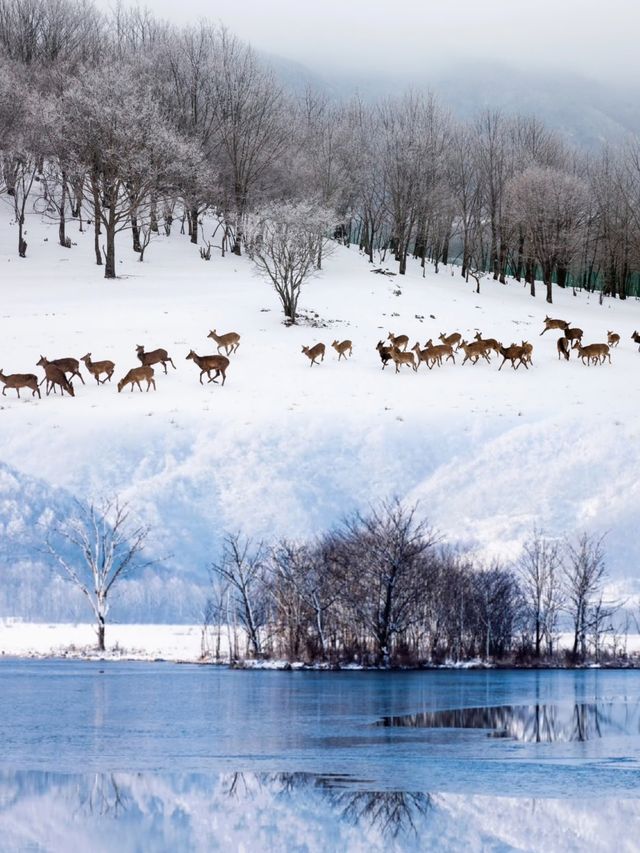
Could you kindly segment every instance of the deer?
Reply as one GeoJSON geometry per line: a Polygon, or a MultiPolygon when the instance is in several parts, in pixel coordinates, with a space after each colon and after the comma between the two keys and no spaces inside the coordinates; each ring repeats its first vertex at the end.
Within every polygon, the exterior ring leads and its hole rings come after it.
{"type": "Polygon", "coordinates": [[[317,343],[312,347],[302,346],[302,353],[306,355],[310,360],[310,368],[316,363],[316,359],[320,356],[322,361],[324,360],[325,352],[325,347],[324,343],[317,343]]]}
{"type": "Polygon", "coordinates": [[[391,343],[391,346],[406,351],[409,341],[408,335],[403,335],[395,336],[393,332],[389,332],[388,337],[391,343]]]}
{"type": "Polygon", "coordinates": [[[430,371],[437,360],[436,356],[433,355],[431,348],[427,348],[421,349],[418,341],[411,350],[415,353],[417,361],[416,372],[422,362],[426,363],[430,371]]]}
{"type": "Polygon", "coordinates": [[[554,329],[559,329],[563,331],[567,330],[571,323],[558,319],[553,319],[548,317],[548,314],[544,320],[545,327],[539,335],[543,335],[546,331],[554,329]]]}
{"type": "Polygon", "coordinates": [[[500,353],[503,357],[503,361],[499,368],[499,372],[507,360],[511,361],[511,366],[515,371],[522,363],[528,371],[528,367],[525,348],[521,345],[513,344],[506,348],[501,346],[500,353]]]}
{"type": "Polygon", "coordinates": [[[45,357],[41,355],[40,359],[37,363],[37,366],[42,366],[45,372],[45,378],[39,383],[41,384],[46,381],[46,393],[48,397],[52,389],[55,393],[55,387],[59,385],[62,397],[65,391],[71,396],[75,396],[73,386],[66,376],[63,370],[58,366],[48,361],[45,357]]]}
{"type": "Polygon", "coordinates": [[[81,361],[83,361],[88,372],[93,375],[96,380],[97,384],[104,384],[108,379],[110,382],[115,368],[115,365],[112,361],[108,360],[93,362],[91,359],[91,354],[90,352],[81,358],[81,361]],[[100,381],[100,375],[104,373],[106,375],[104,379],[100,381]]]}
{"type": "Polygon", "coordinates": [[[639,352],[640,350],[640,334],[636,331],[634,331],[631,337],[632,340],[639,345],[639,352]]]}
{"type": "Polygon", "coordinates": [[[476,332],[474,337],[476,342],[483,343],[487,349],[491,349],[497,354],[499,354],[501,343],[495,339],[483,339],[481,332],[476,332]]]}
{"type": "Polygon", "coordinates": [[[564,330],[564,335],[568,341],[571,341],[574,347],[576,342],[581,342],[584,333],[582,329],[575,327],[577,328],[568,328],[564,330]]]}
{"type": "Polygon", "coordinates": [[[48,360],[48,363],[56,366],[66,374],[71,374],[71,377],[77,376],[84,385],[84,380],[79,370],[79,362],[77,359],[69,357],[70,358],[64,358],[48,360]]]}
{"type": "Polygon", "coordinates": [[[191,349],[189,353],[186,357],[186,360],[193,360],[196,365],[200,368],[200,376],[199,378],[200,384],[204,384],[202,380],[203,373],[207,374],[209,382],[217,383],[217,377],[222,375],[222,385],[224,386],[226,379],[226,370],[230,363],[228,357],[221,355],[213,355],[199,356],[191,349]],[[212,378],[211,374],[212,369],[216,372],[212,378]]]}
{"type": "Polygon", "coordinates": [[[3,384],[2,395],[5,396],[6,387],[7,388],[16,390],[18,399],[20,399],[20,388],[31,388],[33,397],[37,393],[39,398],[41,398],[37,375],[31,374],[12,374],[8,375],[3,373],[2,369],[0,369],[0,380],[3,384]]]}
{"type": "Polygon", "coordinates": [[[612,331],[608,331],[607,333],[608,345],[611,347],[617,347],[620,341],[620,335],[612,331]]]}
{"type": "Polygon", "coordinates": [[[118,392],[119,394],[127,384],[131,384],[131,393],[134,389],[136,384],[141,393],[142,389],[140,382],[144,380],[147,382],[147,391],[148,393],[152,384],[155,392],[156,386],[154,375],[154,369],[149,365],[142,366],[130,369],[126,375],[117,383],[118,392]]]}
{"type": "Polygon", "coordinates": [[[425,343],[425,348],[430,351],[432,357],[436,359],[439,366],[442,366],[442,359],[448,360],[451,359],[455,363],[455,359],[453,345],[447,344],[434,345],[432,339],[430,339],[425,343]]]}
{"type": "Polygon", "coordinates": [[[218,336],[215,329],[210,331],[207,337],[213,339],[217,344],[218,353],[220,353],[220,349],[224,347],[227,356],[236,352],[240,344],[240,334],[235,332],[231,332],[218,336]]]}
{"type": "Polygon", "coordinates": [[[376,347],[382,362],[382,369],[383,371],[387,364],[391,359],[391,351],[392,347],[385,346],[383,341],[379,341],[376,347]]]}
{"type": "Polygon", "coordinates": [[[556,347],[557,346],[558,357],[560,360],[563,356],[568,362],[570,359],[570,348],[568,340],[563,336],[558,338],[556,347]]]}
{"type": "Polygon", "coordinates": [[[530,342],[522,340],[522,346],[524,353],[523,357],[525,362],[530,365],[532,365],[532,358],[533,346],[530,342]]]}
{"type": "Polygon", "coordinates": [[[478,361],[480,357],[484,358],[490,364],[490,358],[488,353],[488,349],[483,342],[476,341],[469,343],[463,340],[460,345],[465,354],[462,364],[469,360],[475,365],[478,361]]]}
{"type": "Polygon", "coordinates": [[[405,364],[412,367],[413,371],[418,371],[413,352],[406,352],[399,349],[398,347],[394,346],[391,351],[391,359],[395,362],[396,373],[399,373],[399,369],[401,365],[405,364]]]}
{"type": "Polygon", "coordinates": [[[146,353],[142,345],[137,345],[136,350],[137,356],[143,366],[150,366],[158,363],[162,363],[164,370],[166,376],[167,373],[167,362],[170,362],[175,370],[175,365],[165,349],[160,348],[146,353]]]}
{"type": "Polygon", "coordinates": [[[462,339],[462,335],[459,333],[453,333],[447,336],[444,332],[439,335],[439,340],[444,344],[452,347],[455,345],[458,350],[461,344],[462,339]]]}
{"type": "Polygon", "coordinates": [[[338,354],[338,361],[342,358],[346,358],[345,353],[348,351],[350,358],[352,354],[352,342],[349,340],[345,340],[341,342],[334,340],[331,345],[335,349],[338,354]]]}
{"type": "Polygon", "coordinates": [[[608,344],[592,344],[584,346],[580,345],[575,347],[578,353],[578,357],[582,360],[583,364],[602,364],[608,358],[610,364],[611,360],[608,344]],[[588,360],[585,362],[585,358],[588,360]]]}

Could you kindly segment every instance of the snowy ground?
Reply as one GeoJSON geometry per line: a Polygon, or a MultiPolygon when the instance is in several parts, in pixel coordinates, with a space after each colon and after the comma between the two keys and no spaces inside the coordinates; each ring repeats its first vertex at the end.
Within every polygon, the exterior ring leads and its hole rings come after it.
{"type": "MultiPolygon", "coordinates": [[[[103,658],[153,661],[157,660],[198,662],[204,656],[212,658],[218,646],[218,630],[209,627],[204,635],[202,626],[195,624],[108,624],[106,636],[107,653],[96,652],[96,626],[86,623],[34,623],[10,618],[0,619],[0,657],[47,657],[66,656],[84,658],[103,658]]],[[[224,626],[219,633],[219,655],[223,661],[228,659],[230,631],[224,626]]],[[[626,649],[629,654],[640,654],[640,634],[632,633],[626,639],[626,649]]],[[[265,668],[286,666],[287,661],[247,661],[246,666],[265,668]]],[[[571,634],[562,634],[559,639],[560,648],[570,648],[572,640],[571,634]]],[[[483,661],[471,661],[470,666],[483,666],[483,661]]]]}
{"type": "Polygon", "coordinates": [[[76,398],[16,399],[13,390],[0,400],[0,532],[12,594],[0,599],[0,615],[38,616],[44,604],[28,579],[30,556],[20,552],[20,573],[14,566],[22,543],[35,535],[38,523],[58,501],[120,492],[153,528],[152,552],[170,556],[152,596],[129,590],[138,603],[129,613],[151,621],[161,606],[170,608],[206,581],[206,570],[225,531],[240,529],[259,537],[310,535],[333,523],[345,512],[390,495],[419,501],[432,523],[450,538],[474,545],[487,556],[513,557],[534,523],[553,534],[607,531],[607,556],[617,595],[639,592],[640,545],[636,519],[640,487],[639,425],[640,355],[629,337],[640,324],[640,303],[608,301],[556,289],[553,308],[514,282],[506,286],[483,279],[481,295],[448,270],[423,276],[416,265],[405,278],[374,275],[357,249],[340,249],[326,261],[324,273],[304,289],[300,308],[317,312],[328,328],[284,328],[274,291],[253,275],[247,259],[215,256],[208,264],[178,232],[151,245],[144,265],[121,241],[118,281],[105,282],[92,260],[92,235],[71,231],[75,246],[69,251],[56,246],[55,227],[30,220],[28,259],[15,257],[15,228],[0,212],[0,367],[6,372],[38,372],[38,356],[111,358],[117,364],[113,383],[98,387],[85,375],[86,386],[75,381],[76,398]],[[412,344],[456,329],[469,337],[477,329],[508,344],[526,338],[534,342],[533,369],[498,372],[498,362],[394,374],[391,367],[382,372],[374,344],[390,331],[408,334],[412,344]],[[622,334],[611,365],[592,367],[557,361],[555,331],[539,336],[546,312],[584,328],[586,342],[604,342],[609,328],[622,334]],[[190,347],[200,354],[215,352],[206,334],[211,329],[241,332],[242,343],[229,368],[226,386],[199,384],[197,367],[185,359],[190,347]],[[157,393],[118,393],[114,382],[136,364],[135,345],[167,348],[176,365],[166,377],[157,369],[157,393]],[[318,341],[327,343],[325,363],[311,369],[300,348],[318,341]],[[353,358],[340,364],[329,346],[334,337],[354,340],[353,358]]]}

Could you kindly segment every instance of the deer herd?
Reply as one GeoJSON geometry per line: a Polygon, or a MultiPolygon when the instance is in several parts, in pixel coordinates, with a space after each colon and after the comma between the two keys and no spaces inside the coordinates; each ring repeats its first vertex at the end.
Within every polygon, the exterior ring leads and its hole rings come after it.
{"type": "MultiPolygon", "coordinates": [[[[456,363],[456,355],[462,358],[461,364],[477,364],[481,359],[489,364],[492,355],[502,357],[499,370],[508,362],[514,370],[532,365],[533,345],[524,339],[520,344],[513,343],[506,347],[497,339],[484,337],[477,331],[473,340],[465,341],[459,332],[439,334],[439,344],[434,344],[431,338],[422,347],[418,341],[409,349],[409,336],[389,333],[387,339],[378,341],[376,347],[383,369],[392,361],[396,374],[404,364],[416,372],[423,361],[430,370],[449,361],[456,363]]],[[[93,361],[89,352],[79,360],[71,357],[50,360],[41,355],[36,365],[44,370],[44,376],[40,381],[35,373],[5,374],[0,368],[0,380],[3,384],[2,395],[8,389],[15,389],[20,399],[20,389],[26,388],[41,399],[40,387],[44,382],[47,396],[53,391],[75,396],[72,380],[75,376],[85,385],[80,369],[80,360],[99,386],[111,380],[115,370],[115,363],[109,360],[93,361]]],[[[611,349],[620,344],[620,335],[608,330],[606,343],[583,344],[583,331],[567,322],[545,316],[542,335],[551,330],[560,330],[562,334],[557,341],[558,358],[569,360],[572,349],[585,366],[611,362],[611,349]]],[[[240,334],[234,331],[219,336],[214,328],[207,336],[217,344],[217,354],[199,355],[192,348],[186,357],[198,367],[200,385],[206,373],[208,383],[217,383],[220,376],[224,387],[231,356],[236,353],[240,344],[240,334]]],[[[140,365],[131,368],[117,384],[119,393],[128,385],[133,392],[135,386],[142,392],[141,382],[146,382],[146,391],[156,388],[154,365],[161,364],[166,376],[168,364],[177,369],[166,349],[145,350],[141,344],[135,348],[140,365]]],[[[311,346],[302,346],[302,352],[309,360],[309,367],[324,361],[326,346],[321,342],[311,346]]],[[[338,362],[352,355],[353,345],[351,340],[334,340],[331,345],[337,355],[338,362]]],[[[630,338],[640,347],[640,334],[635,330],[630,338]]]]}
{"type": "MultiPolygon", "coordinates": [[[[5,374],[0,368],[0,380],[3,384],[2,394],[5,395],[6,389],[15,389],[20,399],[20,389],[26,388],[32,391],[32,395],[41,398],[40,386],[44,383],[47,396],[58,389],[62,395],[76,396],[71,379],[76,376],[84,384],[84,379],[80,371],[80,360],[95,379],[98,385],[103,385],[112,378],[115,370],[115,363],[109,360],[93,361],[91,351],[79,360],[71,358],[48,359],[42,355],[36,365],[43,368],[45,376],[39,381],[36,374],[5,374]]],[[[236,352],[240,344],[240,335],[234,331],[220,336],[213,329],[208,335],[217,345],[217,354],[200,356],[192,349],[185,358],[192,361],[200,368],[199,383],[204,384],[202,378],[205,373],[209,382],[217,383],[218,376],[222,376],[222,385],[226,384],[226,371],[230,362],[228,356],[236,352]],[[223,347],[226,355],[220,354],[223,347]]],[[[141,382],[146,382],[146,391],[156,388],[154,365],[161,364],[166,376],[168,363],[176,370],[175,364],[166,349],[160,348],[147,352],[141,344],[135,348],[140,365],[131,368],[117,384],[118,393],[128,386],[132,392],[136,386],[142,392],[141,382]]]]}
{"type": "MultiPolygon", "coordinates": [[[[449,361],[456,363],[456,355],[462,356],[462,365],[469,362],[475,366],[481,359],[489,363],[493,354],[502,358],[499,371],[507,361],[515,371],[522,365],[527,370],[533,363],[533,344],[524,340],[519,344],[513,343],[506,347],[495,338],[485,338],[477,331],[472,341],[466,341],[459,332],[439,334],[439,343],[435,345],[431,337],[422,348],[419,342],[409,349],[409,338],[406,334],[399,335],[389,332],[387,339],[378,341],[376,348],[384,369],[391,361],[395,366],[395,372],[399,374],[401,366],[406,365],[416,372],[423,361],[430,370],[449,361]]],[[[572,348],[584,365],[602,364],[606,361],[611,362],[610,349],[619,345],[620,335],[612,331],[607,332],[607,343],[595,343],[583,346],[583,331],[567,322],[545,316],[542,334],[555,328],[563,333],[557,340],[558,357],[569,360],[572,348]]],[[[310,359],[310,367],[325,359],[325,343],[318,343],[311,347],[303,346],[301,351],[310,359]]],[[[352,352],[352,343],[349,339],[341,342],[334,340],[332,346],[338,354],[338,361],[352,352]]],[[[631,339],[640,346],[640,334],[635,330],[631,339]]]]}

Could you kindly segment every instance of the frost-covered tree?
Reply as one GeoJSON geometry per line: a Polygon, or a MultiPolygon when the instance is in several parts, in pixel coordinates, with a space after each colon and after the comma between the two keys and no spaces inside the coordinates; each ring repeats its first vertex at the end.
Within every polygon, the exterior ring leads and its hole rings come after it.
{"type": "Polygon", "coordinates": [[[149,87],[144,85],[146,68],[119,63],[88,71],[64,97],[65,128],[72,155],[87,168],[87,178],[83,187],[86,202],[92,207],[95,220],[104,228],[106,248],[104,248],[105,278],[114,278],[116,274],[115,239],[117,233],[131,226],[151,205],[155,193],[179,186],[181,166],[186,158],[186,145],[168,125],[155,101],[149,97],[149,87]]]}
{"type": "Polygon", "coordinates": [[[581,232],[587,207],[587,189],[580,176],[550,167],[533,166],[510,180],[505,193],[505,206],[509,211],[509,217],[523,232],[533,260],[540,266],[546,290],[546,301],[551,304],[553,300],[552,286],[554,273],[561,266],[568,269],[579,249],[581,232]]]}
{"type": "Polygon", "coordinates": [[[127,504],[122,504],[116,499],[104,499],[96,504],[91,503],[87,506],[77,503],[76,512],[52,525],[53,533],[47,537],[44,550],[51,562],[52,567],[63,578],[75,586],[85,597],[96,619],[98,649],[104,652],[106,627],[111,595],[116,587],[124,580],[152,565],[154,561],[144,559],[144,546],[149,534],[148,528],[135,522],[127,504]]]}
{"type": "Polygon", "coordinates": [[[253,50],[222,29],[219,37],[216,64],[211,80],[213,104],[215,108],[215,143],[214,154],[220,166],[222,182],[225,186],[235,224],[234,253],[240,254],[244,239],[245,217],[258,188],[267,178],[269,169],[273,167],[288,141],[291,133],[284,93],[277,84],[271,70],[259,62],[253,50]]]}
{"type": "Polygon", "coordinates": [[[295,324],[300,293],[303,283],[317,272],[317,260],[321,253],[326,256],[331,245],[329,237],[336,222],[336,213],[321,205],[310,202],[271,203],[258,209],[247,218],[246,239],[249,254],[259,274],[272,284],[281,302],[286,320],[289,324],[295,324]]]}

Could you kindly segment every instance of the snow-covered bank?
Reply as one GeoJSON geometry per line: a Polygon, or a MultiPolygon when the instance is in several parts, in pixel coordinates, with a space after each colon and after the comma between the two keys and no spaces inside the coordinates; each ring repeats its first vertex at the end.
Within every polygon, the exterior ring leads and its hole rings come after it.
{"type": "Polygon", "coordinates": [[[202,655],[202,628],[196,625],[163,625],[119,624],[109,625],[107,629],[107,653],[97,653],[95,626],[81,623],[58,624],[40,623],[28,623],[17,620],[0,620],[0,655],[16,657],[71,657],[143,660],[197,661],[202,655]]]}
{"type": "MultiPolygon", "coordinates": [[[[203,636],[203,627],[199,625],[139,624],[108,624],[107,629],[107,652],[97,652],[95,625],[86,623],[39,623],[0,618],[0,656],[17,657],[68,657],[72,658],[152,661],[157,660],[188,662],[213,661],[219,634],[210,630],[203,636]]],[[[245,669],[301,669],[305,664],[278,660],[265,660],[257,661],[248,659],[241,664],[245,669]]],[[[219,639],[219,653],[221,661],[229,661],[228,630],[222,629],[219,639]]],[[[626,638],[626,648],[629,655],[640,654],[640,634],[633,633],[626,638]]],[[[479,659],[457,663],[450,661],[445,668],[486,668],[487,663],[479,659]]],[[[567,634],[560,636],[560,648],[570,648],[571,637],[567,634]]],[[[341,665],[341,669],[362,669],[358,663],[341,665]]],[[[319,669],[327,669],[327,665],[320,665],[319,669]]]]}
{"type": "Polygon", "coordinates": [[[556,289],[553,309],[518,285],[483,280],[481,295],[447,270],[425,275],[413,264],[405,278],[374,275],[357,249],[340,248],[326,261],[324,273],[304,289],[300,308],[316,311],[327,328],[284,328],[273,291],[253,275],[248,260],[233,256],[205,263],[185,237],[158,238],[141,265],[122,240],[118,281],[105,282],[91,260],[91,234],[73,234],[78,245],[69,251],[56,246],[53,229],[33,219],[27,260],[13,255],[13,231],[6,225],[0,234],[1,368],[13,372],[35,371],[39,355],[113,358],[118,378],[136,363],[135,344],[167,347],[178,368],[157,372],[158,392],[118,394],[114,385],[76,384],[77,398],[16,399],[10,390],[0,406],[0,523],[3,579],[0,585],[0,614],[39,617],[55,598],[47,618],[82,618],[82,604],[38,569],[31,545],[61,502],[119,492],[152,528],[152,556],[172,555],[154,575],[130,583],[113,614],[130,618],[193,618],[224,531],[239,529],[257,537],[309,536],[333,524],[344,513],[390,495],[420,501],[426,515],[444,535],[491,556],[513,557],[535,523],[553,535],[609,531],[606,546],[614,594],[628,596],[639,592],[640,540],[635,512],[640,494],[637,405],[640,382],[640,357],[629,336],[640,324],[640,303],[608,301],[600,307],[596,297],[556,289]],[[409,334],[411,345],[456,329],[470,338],[476,329],[509,343],[528,337],[535,345],[531,370],[498,370],[497,364],[450,365],[431,371],[381,371],[375,344],[390,331],[409,334]],[[539,334],[547,311],[584,328],[586,341],[601,341],[612,328],[623,336],[610,366],[592,367],[557,360],[554,333],[539,334]],[[185,357],[192,346],[199,353],[213,351],[207,332],[239,330],[243,341],[230,366],[225,387],[199,384],[197,368],[185,357]],[[323,364],[310,370],[300,345],[336,337],[354,340],[354,357],[338,364],[330,346],[323,364]]]}

